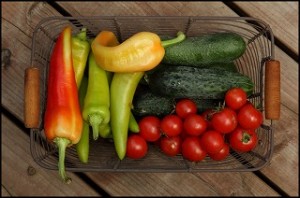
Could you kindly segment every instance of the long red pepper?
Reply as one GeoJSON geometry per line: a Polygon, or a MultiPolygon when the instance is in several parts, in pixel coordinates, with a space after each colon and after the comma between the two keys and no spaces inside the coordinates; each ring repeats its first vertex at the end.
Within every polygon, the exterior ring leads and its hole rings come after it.
{"type": "Polygon", "coordinates": [[[71,27],[66,27],[59,36],[56,42],[51,56],[48,77],[47,101],[44,122],[44,126],[45,134],[48,140],[55,142],[58,147],[59,155],[59,160],[58,164],[59,174],[63,181],[67,183],[71,183],[71,179],[66,176],[64,163],[65,159],[65,152],[67,147],[72,145],[78,143],[81,137],[81,131],[83,122],[78,99],[78,93],[72,61],[71,39],[72,33],[71,27]]]}

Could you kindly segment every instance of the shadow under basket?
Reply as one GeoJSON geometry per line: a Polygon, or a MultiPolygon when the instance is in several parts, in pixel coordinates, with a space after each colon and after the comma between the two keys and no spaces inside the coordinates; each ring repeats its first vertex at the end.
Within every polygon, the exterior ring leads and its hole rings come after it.
{"type": "MultiPolygon", "coordinates": [[[[121,42],[125,40],[134,34],[141,31],[150,31],[160,35],[176,36],[177,32],[181,31],[185,33],[187,37],[219,32],[233,32],[238,34],[243,37],[247,45],[245,53],[238,59],[234,62],[239,72],[250,77],[255,85],[253,93],[248,99],[255,105],[262,107],[264,113],[264,94],[265,89],[264,82],[266,61],[274,59],[274,41],[272,32],[270,28],[267,24],[260,20],[248,17],[141,17],[108,17],[101,16],[97,17],[54,17],[46,18],[39,23],[34,31],[32,47],[31,65],[40,69],[40,103],[39,126],[36,128],[31,128],[30,139],[30,146],[33,159],[41,166],[47,169],[58,170],[58,149],[54,144],[46,140],[43,127],[43,117],[45,112],[47,81],[47,75],[51,53],[56,40],[63,28],[69,24],[72,28],[72,34],[77,34],[83,27],[87,28],[89,38],[95,37],[100,31],[104,30],[113,31],[121,42]]],[[[272,120],[265,119],[264,122],[256,132],[258,136],[258,143],[253,151],[245,153],[237,153],[231,149],[230,154],[224,161],[215,161],[207,157],[203,160],[199,162],[191,162],[185,159],[180,155],[173,157],[169,157],[162,153],[157,145],[148,142],[148,153],[144,158],[136,160],[126,157],[120,161],[114,149],[113,141],[109,139],[100,138],[94,142],[90,134],[90,149],[89,160],[87,164],[81,163],[78,158],[75,146],[68,147],[66,151],[65,165],[67,171],[83,172],[90,171],[119,172],[189,172],[212,171],[254,171],[260,169],[269,163],[273,149],[273,137],[272,120]]]]}

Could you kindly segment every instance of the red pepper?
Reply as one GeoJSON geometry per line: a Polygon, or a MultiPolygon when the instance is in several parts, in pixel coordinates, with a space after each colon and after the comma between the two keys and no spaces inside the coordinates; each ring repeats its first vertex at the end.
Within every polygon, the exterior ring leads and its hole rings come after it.
{"type": "Polygon", "coordinates": [[[56,42],[51,56],[48,77],[47,101],[44,122],[44,128],[47,139],[56,143],[59,153],[59,160],[58,167],[60,176],[65,183],[70,183],[71,179],[66,176],[64,163],[65,159],[65,152],[67,147],[72,145],[78,143],[81,137],[81,130],[83,125],[78,96],[77,83],[76,85],[75,74],[72,63],[71,36],[71,27],[66,27],[59,36],[56,42]]]}

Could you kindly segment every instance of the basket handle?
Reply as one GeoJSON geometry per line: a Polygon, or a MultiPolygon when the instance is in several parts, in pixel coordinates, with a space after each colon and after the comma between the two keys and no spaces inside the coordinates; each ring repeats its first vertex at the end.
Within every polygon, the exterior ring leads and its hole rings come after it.
{"type": "Polygon", "coordinates": [[[265,118],[268,119],[278,120],[280,117],[280,62],[277,60],[269,60],[266,62],[265,69],[265,105],[265,118]]]}
{"type": "Polygon", "coordinates": [[[36,67],[29,67],[25,69],[24,88],[24,124],[26,128],[38,128],[39,126],[40,103],[40,83],[39,79],[40,77],[40,70],[36,67]]]}

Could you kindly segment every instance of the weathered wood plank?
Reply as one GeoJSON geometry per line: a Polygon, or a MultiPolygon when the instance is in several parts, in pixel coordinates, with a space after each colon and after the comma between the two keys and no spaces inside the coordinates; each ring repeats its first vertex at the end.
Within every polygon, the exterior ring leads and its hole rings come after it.
{"type": "Polygon", "coordinates": [[[181,196],[256,196],[280,196],[275,191],[266,184],[251,173],[206,173],[197,173],[193,174],[187,173],[102,173],[88,174],[91,178],[102,186],[107,191],[116,196],[124,195],[125,196],[140,196],[144,195],[151,196],[170,196],[174,195],[181,196]]]}
{"type": "Polygon", "coordinates": [[[268,2],[241,2],[235,1],[237,2],[233,2],[240,7],[244,11],[248,14],[254,17],[260,18],[270,25],[272,29],[274,34],[279,40],[292,49],[297,55],[299,54],[298,50],[299,38],[298,40],[299,30],[299,2],[295,1],[291,2],[292,1],[268,2]]]}
{"type": "Polygon", "coordinates": [[[1,187],[1,197],[7,197],[11,196],[8,191],[7,191],[3,185],[1,187]]]}
{"type": "Polygon", "coordinates": [[[275,59],[280,61],[281,67],[281,76],[280,74],[281,81],[281,105],[286,107],[292,111],[298,114],[299,112],[299,78],[298,79],[299,71],[299,63],[298,63],[291,58],[279,48],[275,45],[275,59]]]}
{"type": "Polygon", "coordinates": [[[63,184],[58,175],[58,171],[46,170],[35,163],[30,153],[30,141],[29,137],[12,123],[8,118],[1,114],[1,121],[2,125],[1,128],[2,136],[1,140],[2,148],[2,160],[1,164],[2,168],[2,184],[10,195],[15,196],[41,196],[45,195],[52,196],[82,196],[86,195],[93,196],[101,196],[92,188],[73,173],[67,173],[72,179],[72,183],[69,185],[63,184]],[[32,170],[30,173],[28,169],[32,170]]]}
{"type": "Polygon", "coordinates": [[[210,185],[205,183],[198,178],[194,174],[178,173],[113,173],[95,173],[93,174],[88,174],[93,180],[102,186],[104,190],[105,190],[114,196],[175,196],[175,195],[179,196],[188,195],[192,196],[198,195],[217,196],[218,194],[210,185]]]}
{"type": "Polygon", "coordinates": [[[8,108],[18,119],[23,120],[23,102],[24,70],[30,66],[31,50],[32,36],[34,28],[40,20],[46,17],[53,16],[59,16],[60,14],[45,2],[1,2],[2,8],[2,16],[1,20],[2,32],[2,38],[1,43],[3,48],[9,49],[11,52],[11,58],[10,65],[2,69],[2,82],[1,86],[3,93],[2,104],[8,108]]]}
{"type": "Polygon", "coordinates": [[[261,170],[263,174],[269,178],[283,189],[291,196],[299,196],[299,132],[299,115],[282,106],[281,115],[281,120],[274,122],[274,152],[269,166],[261,170]]]}
{"type": "Polygon", "coordinates": [[[130,16],[140,16],[163,15],[167,15],[170,13],[180,13],[179,11],[183,6],[184,2],[164,2],[156,3],[148,2],[150,3],[138,2],[98,2],[93,5],[93,3],[85,3],[84,7],[81,2],[64,2],[56,1],[60,5],[70,13],[72,13],[72,16],[130,16]]]}

